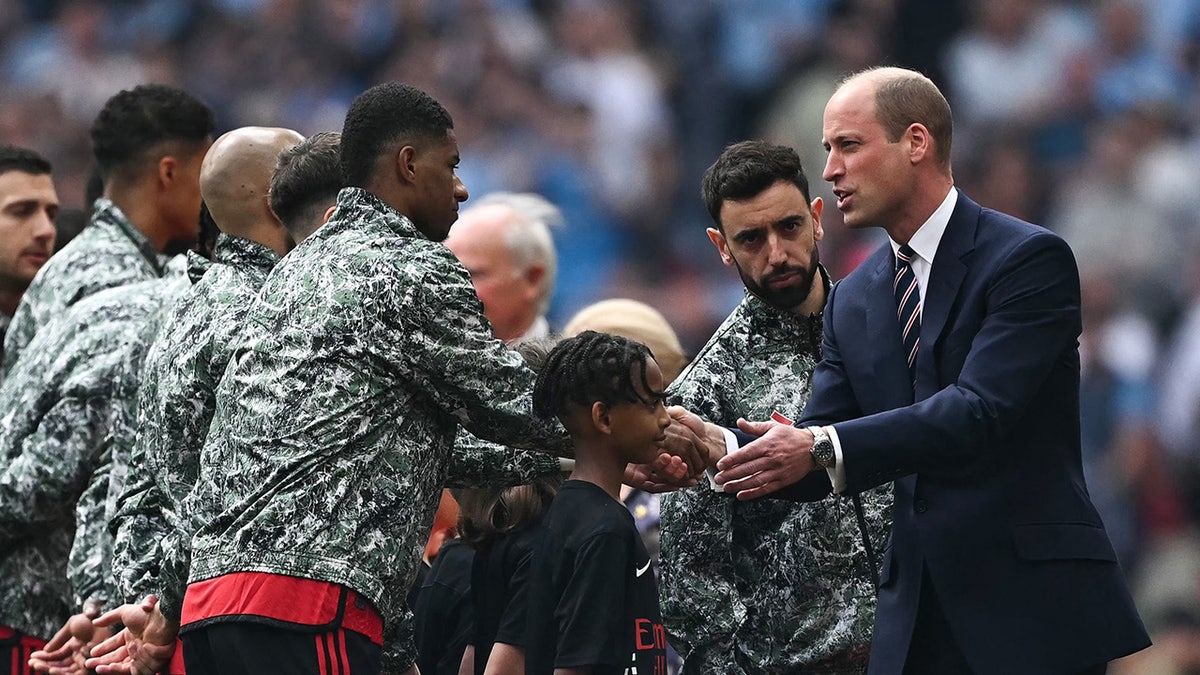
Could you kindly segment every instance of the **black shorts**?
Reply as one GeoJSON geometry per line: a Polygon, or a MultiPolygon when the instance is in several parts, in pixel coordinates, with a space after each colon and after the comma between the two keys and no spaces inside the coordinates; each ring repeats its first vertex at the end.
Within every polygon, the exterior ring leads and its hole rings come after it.
{"type": "Polygon", "coordinates": [[[266,673],[285,675],[377,675],[381,668],[381,648],[363,634],[339,627],[314,631],[249,621],[222,621],[191,629],[182,634],[187,675],[258,675],[266,673]]]}

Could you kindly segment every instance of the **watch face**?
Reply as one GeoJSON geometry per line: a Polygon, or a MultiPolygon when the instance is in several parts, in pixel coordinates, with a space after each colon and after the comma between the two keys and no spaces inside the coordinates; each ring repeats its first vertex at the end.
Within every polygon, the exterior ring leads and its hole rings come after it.
{"type": "Polygon", "coordinates": [[[818,463],[825,465],[829,464],[834,459],[835,455],[834,448],[831,440],[825,438],[815,443],[812,450],[814,457],[818,463]]]}

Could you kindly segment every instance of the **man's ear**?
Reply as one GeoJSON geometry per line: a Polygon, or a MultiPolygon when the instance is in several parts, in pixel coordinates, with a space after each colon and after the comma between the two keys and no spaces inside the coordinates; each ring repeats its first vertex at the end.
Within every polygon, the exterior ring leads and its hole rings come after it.
{"type": "Polygon", "coordinates": [[[545,277],[546,269],[544,265],[540,263],[531,263],[526,269],[522,275],[527,282],[534,288],[540,288],[542,281],[545,277]]]}
{"type": "Polygon", "coordinates": [[[158,161],[156,175],[159,185],[163,189],[169,189],[173,184],[180,169],[178,160],[174,157],[169,155],[163,157],[158,161]]]}
{"type": "Polygon", "coordinates": [[[823,238],[824,230],[821,222],[821,218],[823,211],[823,200],[819,197],[812,199],[811,208],[814,224],[814,237],[815,241],[821,241],[823,238]]]}
{"type": "Polygon", "coordinates": [[[601,433],[607,435],[612,433],[612,426],[609,406],[602,402],[597,401],[593,403],[591,410],[591,418],[593,426],[601,433]]]}
{"type": "Polygon", "coordinates": [[[914,164],[918,164],[928,158],[934,158],[934,152],[932,135],[924,125],[915,122],[910,124],[906,131],[906,137],[909,143],[909,149],[910,161],[914,164]]]}
{"type": "Polygon", "coordinates": [[[329,220],[336,209],[337,205],[335,203],[328,208],[325,212],[322,218],[322,224],[325,224],[329,220]]]}
{"type": "Polygon", "coordinates": [[[395,159],[397,174],[402,182],[409,183],[415,182],[415,167],[416,149],[410,145],[404,145],[396,153],[395,159]]]}
{"type": "Polygon", "coordinates": [[[706,231],[707,235],[714,246],[717,250],[723,262],[727,266],[734,266],[734,260],[728,250],[728,245],[725,236],[719,229],[709,227],[706,231]]]}

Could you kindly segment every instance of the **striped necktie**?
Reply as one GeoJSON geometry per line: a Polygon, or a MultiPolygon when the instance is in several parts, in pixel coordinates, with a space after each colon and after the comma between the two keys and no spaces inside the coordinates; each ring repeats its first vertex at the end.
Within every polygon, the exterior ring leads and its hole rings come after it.
{"type": "Polygon", "coordinates": [[[915,252],[905,244],[897,250],[896,270],[894,281],[894,293],[896,298],[898,319],[900,326],[903,346],[911,376],[915,384],[916,373],[915,366],[919,345],[921,305],[920,291],[917,280],[910,263],[916,256],[915,252]]]}

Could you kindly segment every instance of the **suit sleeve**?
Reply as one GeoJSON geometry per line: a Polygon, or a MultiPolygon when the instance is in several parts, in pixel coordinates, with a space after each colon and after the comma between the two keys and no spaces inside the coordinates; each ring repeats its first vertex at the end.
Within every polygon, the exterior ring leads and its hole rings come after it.
{"type": "Polygon", "coordinates": [[[856,419],[839,415],[845,411],[822,404],[828,389],[835,401],[845,396],[842,383],[829,373],[837,364],[821,369],[821,388],[814,391],[813,418],[850,420],[835,424],[843,446],[848,491],[857,492],[911,473],[956,476],[987,458],[984,454],[1021,419],[1049,377],[1059,369],[1078,369],[1078,358],[1072,348],[1081,330],[1079,278],[1075,262],[1067,243],[1046,231],[1019,242],[999,265],[986,290],[984,320],[972,340],[956,381],[932,396],[909,406],[856,419]]]}
{"type": "MultiPolygon", "coordinates": [[[[839,281],[831,287],[825,308],[822,335],[822,357],[813,372],[810,394],[800,421],[795,425],[799,427],[828,425],[837,420],[854,419],[862,414],[846,373],[836,332],[837,293],[841,285],[839,281]]],[[[819,501],[832,493],[832,486],[827,470],[816,470],[803,479],[772,494],[771,498],[802,502],[819,501]]]]}

